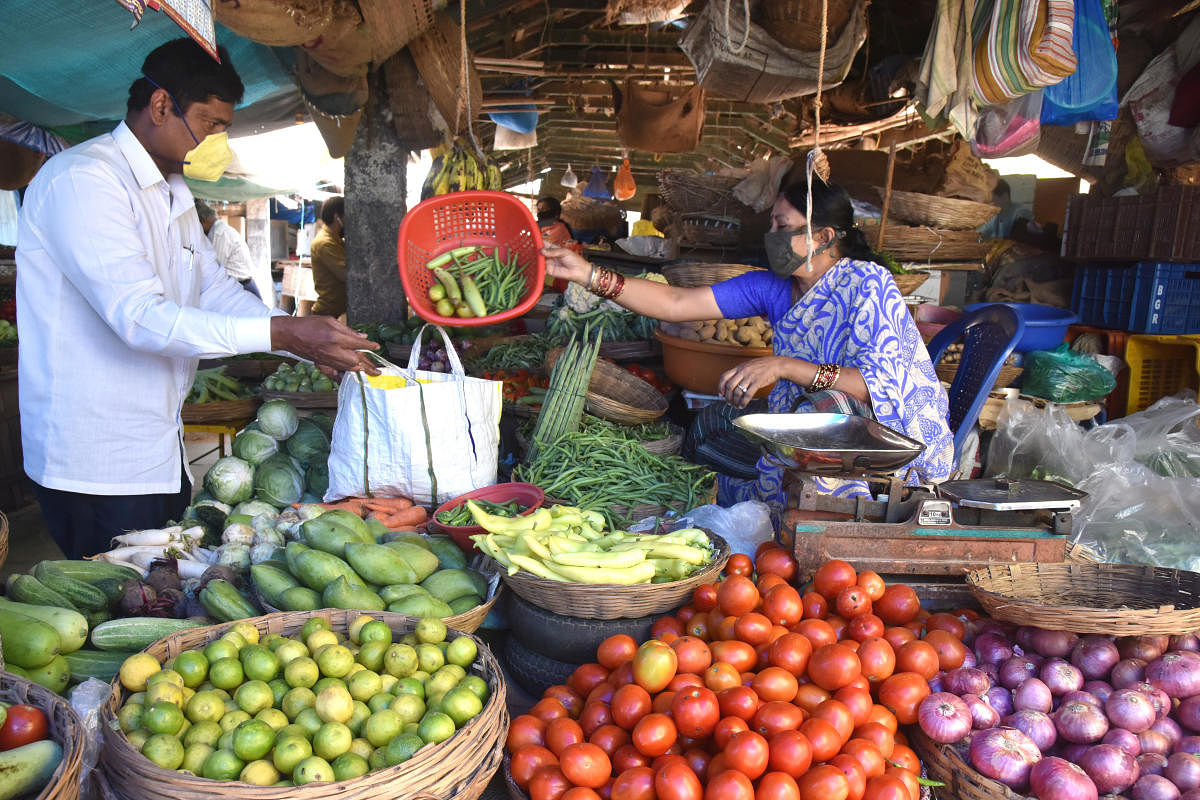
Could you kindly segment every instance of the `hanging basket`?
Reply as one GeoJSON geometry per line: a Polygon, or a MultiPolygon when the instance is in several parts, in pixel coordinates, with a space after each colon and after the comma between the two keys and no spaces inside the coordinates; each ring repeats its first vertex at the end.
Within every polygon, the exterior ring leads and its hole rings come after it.
{"type": "MultiPolygon", "coordinates": [[[[763,26],[771,36],[789,48],[805,51],[819,50],[822,9],[822,0],[763,0],[760,9],[763,26]]],[[[827,42],[835,41],[848,21],[854,6],[853,0],[829,0],[826,13],[827,29],[827,42]]]]}
{"type": "Polygon", "coordinates": [[[284,47],[297,46],[317,38],[330,23],[333,16],[333,0],[216,0],[212,5],[216,20],[236,33],[259,44],[284,47]]]}
{"type": "MultiPolygon", "coordinates": [[[[409,43],[408,47],[433,102],[449,128],[456,133],[464,131],[469,123],[467,106],[459,113],[458,101],[462,70],[461,57],[461,30],[457,20],[446,14],[438,13],[434,25],[409,43]]],[[[469,113],[477,113],[481,108],[483,96],[482,83],[468,51],[467,78],[469,113]]]]}

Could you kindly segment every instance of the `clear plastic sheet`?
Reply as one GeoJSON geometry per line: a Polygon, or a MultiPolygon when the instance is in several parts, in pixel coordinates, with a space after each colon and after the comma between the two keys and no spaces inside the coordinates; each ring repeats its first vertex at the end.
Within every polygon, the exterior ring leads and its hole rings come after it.
{"type": "Polygon", "coordinates": [[[1097,427],[1087,432],[1073,420],[1062,407],[1050,404],[1041,409],[1027,401],[1012,399],[1007,402],[997,421],[997,430],[990,447],[985,475],[1061,480],[1074,485],[1090,476],[1102,465],[1133,460],[1135,451],[1135,434],[1125,425],[1117,423],[1097,427]]]}
{"type": "Polygon", "coordinates": [[[90,678],[75,687],[70,693],[69,700],[73,709],[79,716],[83,723],[85,744],[82,757],[81,780],[81,800],[91,800],[100,796],[89,779],[90,773],[96,766],[103,743],[100,710],[109,701],[111,690],[110,685],[95,678],[90,678]]]}
{"type": "Polygon", "coordinates": [[[728,542],[731,553],[753,554],[760,543],[774,539],[774,532],[769,505],[756,501],[744,501],[727,508],[716,505],[704,505],[688,511],[681,517],[680,525],[701,527],[721,536],[728,542]]]}

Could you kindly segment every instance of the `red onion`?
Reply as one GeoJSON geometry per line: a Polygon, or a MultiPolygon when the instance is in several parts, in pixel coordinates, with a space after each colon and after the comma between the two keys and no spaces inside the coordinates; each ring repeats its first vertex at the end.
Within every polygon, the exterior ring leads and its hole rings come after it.
{"type": "Polygon", "coordinates": [[[1105,705],[1104,710],[1113,724],[1136,734],[1149,730],[1156,719],[1156,712],[1148,697],[1135,689],[1125,688],[1114,692],[1105,705]]]}
{"type": "Polygon", "coordinates": [[[931,693],[936,693],[945,691],[945,677],[946,673],[940,671],[927,681],[931,693]]]}
{"type": "Polygon", "coordinates": [[[1082,672],[1068,662],[1059,660],[1046,661],[1040,670],[1039,677],[1046,685],[1054,696],[1064,695],[1069,692],[1081,689],[1084,679],[1082,672]]]}
{"type": "Polygon", "coordinates": [[[1200,651],[1200,637],[1194,632],[1176,636],[1171,636],[1168,643],[1168,650],[1175,651],[1200,651]]]}
{"type": "Polygon", "coordinates": [[[1000,724],[1001,716],[987,702],[977,695],[969,693],[962,695],[961,699],[967,706],[971,714],[973,729],[980,730],[994,727],[1000,724]]]}
{"type": "Polygon", "coordinates": [[[1166,654],[1146,665],[1146,681],[1173,698],[1188,698],[1200,693],[1200,653],[1188,651],[1174,651],[1166,654]]]}
{"type": "Polygon", "coordinates": [[[1037,668],[1031,660],[1025,657],[1014,656],[1001,664],[999,670],[999,683],[1007,689],[1015,689],[1026,679],[1037,676],[1037,668]]]}
{"type": "Polygon", "coordinates": [[[968,647],[964,651],[964,656],[963,663],[959,666],[966,667],[975,667],[979,665],[978,660],[973,650],[968,647]]]}
{"type": "Polygon", "coordinates": [[[999,668],[997,664],[993,663],[983,663],[976,666],[981,671],[989,678],[989,685],[998,683],[999,668]]]}
{"type": "Polygon", "coordinates": [[[1131,791],[1132,800],[1178,800],[1180,792],[1171,782],[1164,777],[1157,775],[1143,775],[1134,785],[1131,791]]]}
{"type": "Polygon", "coordinates": [[[1169,717],[1165,717],[1158,720],[1151,726],[1151,730],[1163,734],[1169,740],[1171,751],[1172,753],[1184,735],[1179,724],[1169,717]]]}
{"type": "Polygon", "coordinates": [[[1086,752],[1090,749],[1091,745],[1087,744],[1072,743],[1060,740],[1058,744],[1054,749],[1054,754],[1067,760],[1073,763],[1079,763],[1086,752]]]}
{"type": "Polygon", "coordinates": [[[1033,794],[1040,800],[1098,800],[1098,787],[1079,766],[1060,758],[1047,757],[1034,764],[1030,772],[1030,784],[1033,794]]]}
{"type": "Polygon", "coordinates": [[[1033,633],[1038,629],[1031,626],[1020,626],[1017,629],[1013,638],[1017,646],[1024,650],[1026,655],[1034,650],[1032,641],[1033,633]]]}
{"type": "Polygon", "coordinates": [[[1114,688],[1121,689],[1143,682],[1145,678],[1146,661],[1136,658],[1118,660],[1112,669],[1110,679],[1114,688]]]}
{"type": "Polygon", "coordinates": [[[1164,647],[1155,637],[1125,637],[1116,641],[1118,651],[1122,659],[1137,658],[1148,662],[1158,658],[1164,651],[1164,647]]]}
{"type": "Polygon", "coordinates": [[[1175,752],[1184,752],[1200,756],[1200,736],[1184,736],[1176,745],[1174,749],[1175,752]]]}
{"type": "Polygon", "coordinates": [[[1167,759],[1162,753],[1143,753],[1136,757],[1141,774],[1145,775],[1149,774],[1160,775],[1164,772],[1167,759]]]}
{"type": "Polygon", "coordinates": [[[1009,690],[999,686],[993,686],[982,698],[1002,717],[1007,716],[1014,712],[1013,695],[1009,690]]]}
{"type": "Polygon", "coordinates": [[[946,691],[959,696],[966,694],[980,695],[985,693],[991,688],[992,682],[984,672],[977,668],[960,668],[948,671],[945,676],[944,683],[946,691]]]}
{"type": "Polygon", "coordinates": [[[1200,800],[1200,789],[1193,789],[1182,793],[1179,800],[1200,800]]]}
{"type": "Polygon", "coordinates": [[[918,722],[922,731],[931,739],[940,743],[954,743],[964,738],[972,730],[972,715],[966,704],[956,695],[946,692],[939,692],[928,696],[921,702],[918,711],[918,722]]]}
{"type": "Polygon", "coordinates": [[[1098,790],[1104,794],[1116,794],[1124,791],[1134,784],[1140,774],[1136,761],[1133,756],[1116,746],[1109,744],[1101,744],[1089,748],[1080,759],[1080,765],[1095,783],[1098,790]]]}
{"type": "Polygon", "coordinates": [[[1058,738],[1058,733],[1053,721],[1050,716],[1040,711],[1022,710],[1003,718],[1003,725],[1019,730],[1027,735],[1043,753],[1048,752],[1055,744],[1058,738]]]}
{"type": "Polygon", "coordinates": [[[998,634],[989,632],[980,634],[976,637],[973,648],[980,663],[992,663],[999,664],[1013,656],[1012,644],[1008,639],[998,634]]]}
{"type": "Polygon", "coordinates": [[[1169,695],[1162,690],[1148,683],[1139,683],[1132,687],[1147,695],[1155,709],[1158,718],[1166,717],[1172,708],[1172,701],[1169,695]]]}
{"type": "MultiPolygon", "coordinates": [[[[1200,733],[1200,696],[1195,696],[1183,700],[1175,711],[1174,717],[1183,727],[1192,732],[1200,733]]],[[[1186,739],[1195,739],[1200,743],[1200,736],[1190,736],[1186,739]]]]}
{"type": "Polygon", "coordinates": [[[1103,710],[1105,704],[1097,696],[1089,692],[1082,690],[1067,692],[1067,693],[1061,696],[1060,703],[1065,704],[1071,702],[1084,702],[1103,710]]]}
{"type": "Polygon", "coordinates": [[[1071,653],[1070,662],[1080,670],[1086,679],[1098,679],[1105,678],[1120,659],[1116,645],[1107,637],[1092,635],[1083,637],[1071,653]]]}
{"type": "Polygon", "coordinates": [[[1035,629],[1030,638],[1033,649],[1044,656],[1066,658],[1078,642],[1078,635],[1066,631],[1035,629]]]}
{"type": "Polygon", "coordinates": [[[1098,699],[1100,703],[1105,703],[1114,691],[1114,687],[1104,680],[1092,680],[1084,682],[1083,691],[1090,693],[1098,699]]]}
{"type": "Polygon", "coordinates": [[[971,737],[969,747],[970,760],[975,769],[987,777],[998,780],[1012,788],[1020,790],[1027,786],[1031,767],[1040,760],[1042,756],[1036,745],[1022,731],[1002,727],[976,732],[971,737]]]}
{"type": "Polygon", "coordinates": [[[1147,730],[1138,734],[1140,746],[1143,754],[1160,754],[1165,755],[1171,752],[1171,743],[1167,736],[1155,730],[1147,730]]]}
{"type": "Polygon", "coordinates": [[[1200,758],[1188,753],[1178,752],[1168,757],[1163,774],[1169,780],[1181,791],[1185,791],[1200,788],[1200,758]]]}
{"type": "Polygon", "coordinates": [[[1091,743],[1100,741],[1109,728],[1109,723],[1101,709],[1086,703],[1074,702],[1062,705],[1054,716],[1056,728],[1060,736],[1068,741],[1076,743],[1091,743]]]}
{"type": "Polygon", "coordinates": [[[1103,738],[1101,743],[1115,745],[1133,757],[1135,757],[1141,754],[1141,748],[1137,735],[1130,732],[1122,728],[1110,728],[1103,738]]]}
{"type": "Polygon", "coordinates": [[[1014,706],[1017,710],[1034,710],[1048,713],[1053,708],[1053,699],[1049,688],[1039,678],[1030,678],[1020,684],[1014,692],[1013,696],[1014,706]]]}

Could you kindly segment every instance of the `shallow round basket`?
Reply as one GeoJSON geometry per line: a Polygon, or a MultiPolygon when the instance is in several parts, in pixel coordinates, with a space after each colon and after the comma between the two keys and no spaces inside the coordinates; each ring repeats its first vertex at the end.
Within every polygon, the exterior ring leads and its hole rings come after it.
{"type": "MultiPolygon", "coordinates": [[[[917,225],[903,225],[888,220],[881,249],[885,250],[901,261],[929,262],[946,261],[966,261],[981,260],[986,257],[991,248],[990,240],[980,241],[980,235],[974,229],[954,230],[944,227],[917,225]]],[[[869,243],[875,248],[878,241],[879,219],[861,219],[858,223],[869,243]]]]}
{"type": "Polygon", "coordinates": [[[1175,635],[1200,629],[1200,573],[1145,565],[1127,565],[1103,563],[1016,563],[988,567],[967,573],[967,583],[982,607],[994,618],[1018,624],[1071,631],[1076,633],[1118,636],[1151,635],[1175,635]]]}
{"type": "Polygon", "coordinates": [[[338,390],[324,391],[298,392],[276,391],[264,389],[261,394],[263,402],[278,399],[285,400],[295,408],[300,409],[336,409],[338,404],[338,390]]]}
{"type": "Polygon", "coordinates": [[[633,341],[624,341],[602,342],[599,349],[598,354],[601,358],[606,358],[614,360],[629,360],[653,357],[659,349],[656,342],[648,340],[635,340],[633,341]]]}
{"type": "MultiPolygon", "coordinates": [[[[481,625],[483,621],[494,606],[503,589],[503,585],[499,584],[491,596],[482,603],[467,611],[453,616],[442,618],[447,627],[466,633],[474,633],[481,625]]],[[[252,584],[253,598],[264,611],[269,614],[281,614],[288,613],[271,605],[263,596],[256,585],[252,584]]],[[[394,616],[416,620],[418,618],[408,615],[386,612],[394,616]]],[[[371,612],[365,612],[375,616],[383,612],[371,612]]]]}
{"type": "MultiPolygon", "coordinates": [[[[475,800],[482,794],[502,762],[504,741],[509,719],[506,687],[500,666],[486,644],[475,638],[479,653],[469,672],[485,679],[491,691],[482,711],[447,740],[421,749],[407,762],[342,782],[301,786],[257,786],[235,781],[208,780],[159,767],[138,752],[116,725],[116,715],[130,693],[116,682],[111,699],[102,709],[101,728],[105,751],[102,766],[116,800],[226,800],[232,796],[246,800],[316,800],[334,796],[364,800],[380,800],[397,797],[433,797],[475,800]]],[[[299,631],[307,620],[315,616],[328,620],[335,631],[345,631],[360,611],[326,609],[268,615],[247,620],[263,634],[276,633],[286,636],[299,631]]],[[[161,662],[217,639],[234,623],[185,630],[158,641],[146,649],[161,662]]],[[[388,624],[396,637],[415,630],[416,618],[384,612],[372,612],[372,616],[388,624]]],[[[471,635],[451,629],[448,639],[471,635]]]]}
{"type": "Polygon", "coordinates": [[[944,786],[933,788],[933,795],[941,800],[1029,800],[1001,783],[986,777],[979,773],[970,765],[953,745],[936,743],[929,739],[916,725],[908,726],[909,743],[918,756],[927,773],[929,779],[941,782],[944,786]]]}
{"type": "Polygon", "coordinates": [[[86,737],[83,723],[65,699],[48,689],[9,672],[0,672],[0,700],[9,705],[25,704],[37,707],[45,713],[49,724],[50,737],[62,748],[62,759],[46,786],[35,796],[37,800],[77,800],[80,794],[82,757],[86,737]]]}
{"type": "MultiPolygon", "coordinates": [[[[1006,364],[1001,369],[992,387],[993,390],[1009,387],[1023,374],[1023,368],[1006,364]]],[[[953,363],[938,363],[935,367],[935,371],[938,376],[939,380],[952,385],[961,361],[953,363]]]]}
{"type": "Polygon", "coordinates": [[[238,421],[252,419],[255,415],[259,402],[258,398],[251,397],[230,401],[221,401],[206,403],[184,403],[181,410],[181,419],[186,424],[203,424],[238,421]]]}
{"type": "Polygon", "coordinates": [[[463,494],[449,500],[439,506],[430,517],[430,527],[439,532],[446,533],[465,553],[480,552],[469,536],[486,533],[485,529],[478,525],[448,525],[438,521],[437,516],[443,512],[453,510],[464,504],[469,500],[484,500],[499,504],[514,500],[527,508],[516,516],[527,516],[541,507],[545,499],[544,490],[532,484],[517,482],[492,484],[463,494]]]}
{"type": "MultiPolygon", "coordinates": [[[[0,512],[0,567],[4,564],[7,558],[9,550],[9,538],[10,528],[7,516],[2,512],[0,512]]],[[[2,661],[0,661],[0,666],[2,666],[2,661]]]]}
{"type": "Polygon", "coordinates": [[[952,230],[972,230],[984,224],[999,212],[1000,208],[990,204],[967,200],[918,193],[892,190],[888,214],[911,224],[948,228],[952,230]]]}
{"type": "Polygon", "coordinates": [[[727,263],[689,262],[662,267],[662,273],[670,285],[686,288],[708,286],[759,268],[748,265],[727,263]]]}
{"type": "Polygon", "coordinates": [[[696,586],[716,580],[730,555],[729,545],[722,537],[709,532],[710,539],[716,552],[712,561],[703,570],[684,580],[667,583],[627,585],[567,583],[540,578],[523,571],[508,576],[507,571],[501,571],[502,581],[519,596],[536,606],[563,615],[591,619],[635,618],[669,611],[685,603],[696,586]]]}
{"type": "Polygon", "coordinates": [[[893,278],[902,296],[908,296],[918,289],[930,277],[930,273],[922,271],[917,271],[904,274],[893,274],[893,278]]]}
{"type": "MultiPolygon", "coordinates": [[[[667,399],[655,387],[609,361],[597,359],[588,388],[586,410],[595,416],[614,422],[626,424],[640,424],[654,421],[667,412],[669,405],[667,399]]],[[[562,352],[562,348],[555,348],[547,354],[547,369],[551,370],[562,352]]]]}
{"type": "Polygon", "coordinates": [[[643,441],[638,443],[649,452],[659,455],[676,455],[681,451],[684,435],[683,429],[675,425],[671,424],[671,435],[660,439],[643,441]]]}

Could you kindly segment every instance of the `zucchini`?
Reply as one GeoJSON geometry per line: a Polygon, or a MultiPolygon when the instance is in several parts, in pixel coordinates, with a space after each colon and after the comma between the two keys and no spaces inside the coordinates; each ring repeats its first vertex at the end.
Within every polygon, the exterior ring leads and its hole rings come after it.
{"type": "Polygon", "coordinates": [[[6,584],[6,594],[9,599],[24,604],[57,607],[74,611],[78,610],[71,601],[56,591],[46,586],[33,575],[17,573],[12,573],[8,578],[6,584]]]}
{"type": "Polygon", "coordinates": [[[132,617],[115,619],[102,623],[94,628],[91,633],[91,645],[97,649],[109,651],[140,651],[155,642],[180,630],[202,626],[198,622],[154,617],[132,617]]]}
{"type": "Polygon", "coordinates": [[[82,649],[72,653],[64,655],[70,670],[71,680],[75,682],[82,682],[92,677],[109,683],[116,677],[124,660],[135,653],[131,651],[106,651],[87,649],[82,649]]]}
{"type": "Polygon", "coordinates": [[[139,579],[143,576],[131,568],[102,561],[74,560],[47,560],[36,565],[34,570],[35,575],[39,569],[51,568],[60,574],[88,583],[94,583],[102,579],[108,578],[120,580],[139,579]]]}
{"type": "Polygon", "coordinates": [[[62,644],[58,632],[50,625],[26,614],[13,611],[8,608],[0,608],[0,637],[5,662],[28,670],[43,667],[54,659],[61,651],[62,644]]]}
{"type": "Polygon", "coordinates": [[[0,608],[35,618],[51,626],[59,634],[62,653],[72,652],[82,647],[87,639],[89,627],[87,619],[77,611],[61,607],[31,604],[0,598],[0,608]]]}
{"type": "Polygon", "coordinates": [[[200,602],[213,618],[224,623],[259,616],[259,610],[240,594],[234,586],[228,582],[221,579],[217,579],[209,582],[199,593],[200,602]]]}
{"type": "Polygon", "coordinates": [[[34,567],[34,576],[49,588],[65,597],[79,610],[86,613],[108,609],[109,604],[108,596],[101,590],[87,583],[64,574],[44,560],[34,567]]]}

